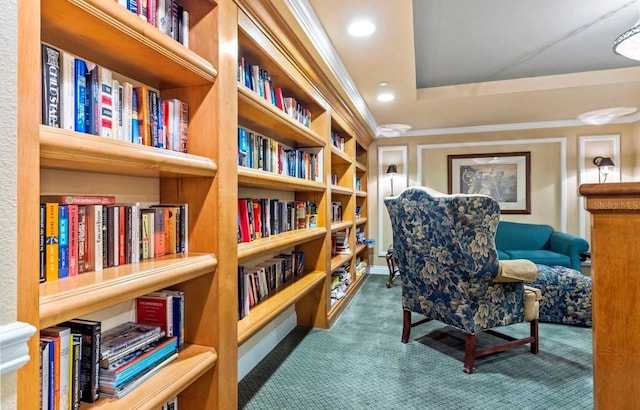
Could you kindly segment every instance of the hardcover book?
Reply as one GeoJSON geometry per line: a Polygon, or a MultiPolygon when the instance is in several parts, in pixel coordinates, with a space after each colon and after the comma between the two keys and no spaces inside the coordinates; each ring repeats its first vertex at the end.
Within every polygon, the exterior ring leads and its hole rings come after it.
{"type": "Polygon", "coordinates": [[[71,347],[71,332],[70,328],[61,326],[55,326],[42,329],[39,334],[44,337],[52,337],[55,341],[54,347],[56,354],[56,361],[54,369],[54,389],[56,393],[55,401],[57,409],[68,409],[71,395],[70,381],[71,347]]]}
{"type": "Polygon", "coordinates": [[[87,132],[86,125],[87,124],[86,120],[87,86],[86,78],[87,68],[85,61],[77,58],[74,60],[75,72],[74,90],[75,124],[75,131],[80,132],[87,132]]]}
{"type": "Polygon", "coordinates": [[[101,327],[101,322],[81,319],[73,319],[62,323],[61,322],[58,326],[71,328],[71,333],[82,334],[82,341],[80,370],[80,401],[85,402],[92,403],[99,399],[98,389],[99,385],[100,361],[101,327]]]}
{"type": "Polygon", "coordinates": [[[73,131],[75,128],[75,60],[74,56],[66,52],[62,51],[62,57],[60,93],[60,110],[61,114],[60,125],[61,128],[73,131]]]}
{"type": "Polygon", "coordinates": [[[126,322],[106,331],[102,333],[101,356],[101,360],[100,364],[102,368],[108,368],[121,358],[127,355],[133,351],[142,349],[165,335],[159,326],[133,322],[126,322]]]}
{"type": "Polygon", "coordinates": [[[59,50],[47,44],[41,44],[42,54],[42,124],[58,128],[60,127],[60,93],[61,71],[60,67],[61,61],[61,55],[59,50]]]}
{"type": "Polygon", "coordinates": [[[173,321],[173,297],[170,295],[162,294],[158,292],[155,292],[136,298],[136,321],[140,323],[160,326],[161,330],[168,336],[174,336],[173,321]]]}
{"type": "Polygon", "coordinates": [[[62,205],[58,207],[59,212],[58,219],[59,230],[58,231],[58,279],[66,278],[69,274],[69,241],[68,243],[69,237],[68,226],[69,222],[68,205],[62,205]]]}
{"type": "Polygon", "coordinates": [[[59,206],[58,203],[46,203],[46,222],[45,231],[46,240],[45,238],[46,261],[46,281],[54,281],[58,279],[58,257],[59,253],[58,236],[59,231],[58,214],[58,210],[59,206]]]}
{"type": "Polygon", "coordinates": [[[55,202],[62,205],[76,204],[77,205],[114,205],[116,200],[115,196],[89,195],[41,195],[40,198],[42,203],[51,202],[55,202]]]}

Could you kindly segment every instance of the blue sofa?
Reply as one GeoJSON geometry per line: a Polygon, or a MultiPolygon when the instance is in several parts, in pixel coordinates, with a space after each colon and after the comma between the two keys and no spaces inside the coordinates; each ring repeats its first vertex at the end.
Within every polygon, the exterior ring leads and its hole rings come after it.
{"type": "Polygon", "coordinates": [[[556,231],[552,226],[543,224],[534,224],[500,221],[496,233],[496,248],[498,252],[499,259],[505,260],[510,259],[527,259],[537,264],[553,266],[555,265],[569,267],[581,272],[580,253],[587,252],[589,248],[588,242],[584,239],[567,233],[556,231]]]}

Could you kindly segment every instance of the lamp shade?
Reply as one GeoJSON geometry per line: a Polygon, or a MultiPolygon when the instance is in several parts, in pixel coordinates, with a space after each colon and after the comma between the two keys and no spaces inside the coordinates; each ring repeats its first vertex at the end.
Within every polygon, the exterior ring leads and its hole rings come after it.
{"type": "Polygon", "coordinates": [[[617,37],[613,44],[613,49],[614,53],[618,54],[631,59],[640,61],[640,18],[633,27],[617,37]]]}
{"type": "Polygon", "coordinates": [[[396,174],[397,172],[397,166],[394,164],[390,164],[387,169],[386,174],[396,174]]]}
{"type": "Polygon", "coordinates": [[[611,159],[612,158],[606,157],[596,157],[593,159],[593,163],[600,168],[605,167],[614,167],[615,165],[611,159]]]}

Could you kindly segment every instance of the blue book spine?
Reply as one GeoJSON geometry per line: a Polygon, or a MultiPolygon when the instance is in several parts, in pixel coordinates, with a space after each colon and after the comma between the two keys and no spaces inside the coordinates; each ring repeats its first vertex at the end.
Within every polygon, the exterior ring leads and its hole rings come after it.
{"type": "Polygon", "coordinates": [[[158,143],[157,148],[166,148],[166,142],[164,122],[164,116],[165,114],[163,108],[163,101],[158,95],[157,99],[157,125],[158,143]]]}
{"type": "Polygon", "coordinates": [[[74,93],[75,101],[74,107],[75,111],[75,131],[80,132],[86,132],[86,122],[85,118],[86,102],[86,64],[83,60],[75,58],[75,89],[74,93]]]}
{"type": "Polygon", "coordinates": [[[58,278],[63,278],[68,277],[69,270],[68,237],[69,230],[68,221],[69,221],[68,214],[68,205],[59,205],[59,236],[58,240],[59,246],[58,271],[58,278]]]}
{"type": "Polygon", "coordinates": [[[134,90],[132,93],[132,103],[131,126],[131,142],[137,144],[142,144],[140,136],[139,128],[138,109],[137,93],[134,90]]]}
{"type": "Polygon", "coordinates": [[[138,13],[138,7],[137,0],[127,0],[127,9],[133,13],[137,15],[138,13]]]}

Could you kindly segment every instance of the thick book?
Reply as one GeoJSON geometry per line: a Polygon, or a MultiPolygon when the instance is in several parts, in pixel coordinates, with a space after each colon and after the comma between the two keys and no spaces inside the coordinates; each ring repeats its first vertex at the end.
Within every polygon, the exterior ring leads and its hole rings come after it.
{"type": "Polygon", "coordinates": [[[79,272],[78,267],[79,232],[79,209],[78,205],[72,204],[70,205],[66,205],[68,209],[68,228],[67,226],[68,234],[68,276],[77,276],[79,272]]]}
{"type": "Polygon", "coordinates": [[[98,105],[98,117],[96,118],[97,124],[98,135],[109,138],[115,138],[112,131],[113,125],[113,112],[114,108],[113,95],[113,76],[111,70],[102,66],[97,66],[98,86],[98,93],[97,97],[98,105]]]}
{"type": "Polygon", "coordinates": [[[178,352],[173,354],[151,368],[146,372],[135,379],[130,383],[123,387],[109,391],[102,391],[102,395],[105,397],[120,399],[150,378],[158,372],[167,365],[174,361],[178,356],[178,352]]]}
{"type": "Polygon", "coordinates": [[[76,204],[77,205],[111,205],[115,204],[116,200],[115,196],[105,195],[41,195],[40,199],[42,203],[51,202],[55,202],[64,205],[76,204]]]}
{"type": "Polygon", "coordinates": [[[52,339],[41,338],[39,342],[40,350],[40,394],[41,398],[40,402],[41,404],[40,408],[46,410],[50,409],[49,402],[50,384],[52,381],[50,370],[53,366],[52,359],[50,352],[50,346],[53,342],[52,339]]]}
{"type": "Polygon", "coordinates": [[[102,336],[101,351],[101,359],[100,364],[102,368],[108,368],[119,359],[136,350],[140,350],[165,335],[159,326],[133,322],[129,321],[121,324],[113,328],[103,332],[102,336]]]}
{"type": "Polygon", "coordinates": [[[60,127],[67,130],[73,131],[75,127],[75,57],[67,52],[61,51],[61,71],[62,69],[60,88],[60,127]]]}
{"type": "Polygon", "coordinates": [[[42,72],[42,124],[58,128],[60,127],[60,95],[61,69],[61,55],[59,50],[47,44],[41,44],[42,72]]]}
{"type": "Polygon", "coordinates": [[[140,323],[160,326],[161,330],[168,336],[174,336],[173,321],[173,296],[156,292],[152,293],[138,297],[136,300],[136,321],[140,323]]]}
{"type": "Polygon", "coordinates": [[[99,399],[99,394],[98,390],[99,386],[100,362],[101,326],[101,322],[81,319],[73,319],[59,324],[59,326],[71,328],[71,333],[76,333],[82,335],[80,386],[80,400],[84,402],[92,403],[99,399]]]}
{"type": "Polygon", "coordinates": [[[80,132],[87,132],[86,125],[86,114],[87,92],[87,84],[86,79],[87,69],[86,62],[81,59],[75,58],[74,63],[75,70],[74,87],[74,105],[75,131],[80,132]]]}
{"type": "Polygon", "coordinates": [[[73,333],[71,335],[71,362],[70,387],[71,391],[70,402],[70,408],[73,410],[80,410],[80,378],[81,368],[82,346],[82,335],[73,333]]]}
{"type": "Polygon", "coordinates": [[[51,203],[47,202],[46,205],[45,247],[46,253],[46,281],[54,281],[58,279],[58,256],[59,252],[58,237],[59,226],[58,221],[58,213],[59,203],[51,203]]]}

